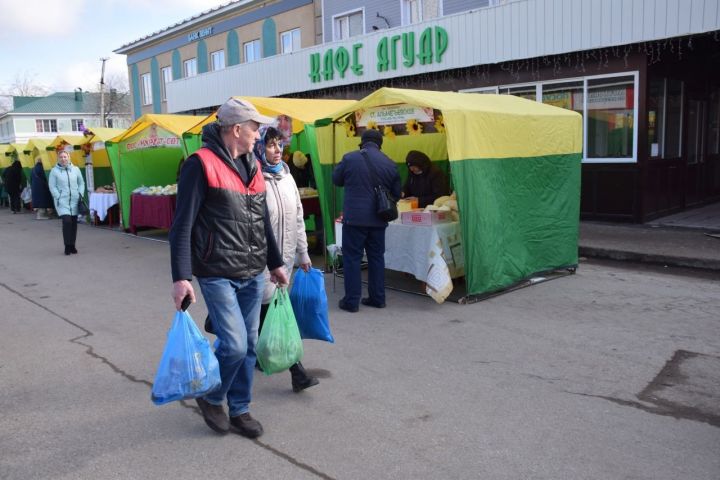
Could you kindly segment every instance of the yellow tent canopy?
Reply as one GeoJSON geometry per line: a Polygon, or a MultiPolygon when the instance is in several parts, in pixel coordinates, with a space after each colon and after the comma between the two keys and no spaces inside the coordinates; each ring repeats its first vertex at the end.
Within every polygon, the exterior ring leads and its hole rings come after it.
{"type": "Polygon", "coordinates": [[[73,147],[79,147],[84,141],[85,136],[63,135],[59,135],[45,148],[49,151],[57,149],[65,144],[69,145],[73,147]]]}
{"type": "Polygon", "coordinates": [[[86,134],[84,143],[90,143],[103,142],[110,140],[115,137],[122,134],[126,130],[117,128],[111,128],[95,127],[85,130],[91,134],[87,136],[86,134]]]}
{"type": "Polygon", "coordinates": [[[29,140],[27,144],[23,148],[24,158],[20,159],[23,167],[28,168],[33,168],[36,158],[41,157],[43,165],[46,170],[52,167],[53,162],[48,155],[47,148],[50,142],[51,141],[47,139],[34,138],[29,140]]]}
{"type": "Polygon", "coordinates": [[[5,168],[9,166],[10,166],[10,157],[6,155],[6,153],[11,147],[11,145],[7,144],[0,144],[0,168],[5,168]]]}
{"type": "MultiPolygon", "coordinates": [[[[288,115],[292,120],[292,129],[294,134],[303,130],[305,123],[314,123],[317,119],[324,118],[341,109],[351,108],[357,101],[353,100],[311,99],[287,98],[261,97],[240,96],[232,98],[243,99],[253,104],[261,114],[274,117],[281,115],[288,115]]],[[[203,119],[200,123],[187,130],[191,134],[200,134],[203,126],[216,120],[217,116],[216,112],[203,119]]]]}
{"type": "Polygon", "coordinates": [[[130,138],[148,128],[155,125],[181,138],[182,134],[198,123],[203,117],[197,116],[165,114],[145,114],[137,120],[126,130],[120,134],[108,140],[110,143],[118,143],[126,139],[130,138]]]}

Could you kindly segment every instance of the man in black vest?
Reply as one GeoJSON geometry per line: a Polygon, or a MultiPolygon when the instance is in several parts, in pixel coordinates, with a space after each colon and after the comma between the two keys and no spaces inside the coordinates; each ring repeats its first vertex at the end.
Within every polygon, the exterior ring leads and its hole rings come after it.
{"type": "Polygon", "coordinates": [[[195,294],[191,282],[193,274],[197,277],[219,345],[215,352],[219,363],[222,384],[220,388],[197,400],[207,426],[220,433],[233,432],[254,439],[264,433],[261,424],[250,416],[249,409],[256,356],[255,349],[258,336],[259,315],[264,285],[264,269],[267,264],[273,280],[281,284],[289,283],[271,227],[265,199],[265,183],[257,161],[251,153],[261,124],[271,123],[274,119],[261,115],[250,102],[230,98],[217,112],[218,122],[206,125],[202,132],[203,147],[183,163],[178,182],[177,207],[169,237],[170,243],[174,302],[179,311],[186,295],[195,303],[195,294]],[[229,419],[222,406],[226,400],[229,408],[229,419]]]}

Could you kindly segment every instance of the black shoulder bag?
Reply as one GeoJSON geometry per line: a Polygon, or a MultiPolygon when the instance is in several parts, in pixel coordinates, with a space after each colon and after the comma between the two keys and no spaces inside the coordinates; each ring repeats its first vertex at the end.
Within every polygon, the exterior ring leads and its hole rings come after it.
{"type": "Polygon", "coordinates": [[[366,164],[374,184],[373,190],[376,203],[376,212],[379,218],[387,223],[398,218],[397,201],[387,189],[385,186],[380,183],[377,177],[376,171],[366,151],[364,149],[360,151],[366,161],[366,164]]]}

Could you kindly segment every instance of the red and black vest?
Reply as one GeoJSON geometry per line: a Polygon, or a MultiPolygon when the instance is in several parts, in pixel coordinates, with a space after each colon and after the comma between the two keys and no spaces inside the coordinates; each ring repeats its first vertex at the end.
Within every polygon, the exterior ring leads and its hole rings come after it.
{"type": "Polygon", "coordinates": [[[267,244],[265,234],[265,202],[266,188],[264,179],[259,165],[254,170],[247,186],[243,182],[239,173],[208,148],[202,148],[195,153],[202,164],[207,181],[207,192],[205,200],[198,213],[192,232],[192,273],[198,277],[252,278],[262,272],[266,266],[267,256],[267,244]]]}

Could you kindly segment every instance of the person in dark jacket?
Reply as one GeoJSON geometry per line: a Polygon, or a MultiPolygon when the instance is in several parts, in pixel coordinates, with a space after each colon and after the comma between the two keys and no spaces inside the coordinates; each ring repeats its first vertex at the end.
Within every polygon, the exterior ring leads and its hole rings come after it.
{"type": "Polygon", "coordinates": [[[368,261],[368,297],[362,299],[362,304],[379,308],[385,308],[384,273],[385,231],[387,223],[379,218],[373,190],[375,186],[368,163],[372,164],[378,181],[397,199],[401,195],[401,181],[394,162],[381,152],[383,138],[379,131],[368,129],[361,136],[360,150],[346,153],[333,173],[333,184],[344,188],[342,243],[345,296],[339,301],[339,308],[351,312],[358,312],[361,294],[361,273],[360,266],[364,250],[368,261]]]}
{"type": "Polygon", "coordinates": [[[26,184],[26,178],[19,160],[14,160],[11,165],[4,170],[3,175],[4,184],[9,196],[11,209],[13,214],[21,212],[21,202],[20,195],[26,184]]]}
{"type": "Polygon", "coordinates": [[[203,147],[184,162],[178,183],[177,206],[169,236],[173,285],[172,297],[179,311],[186,296],[195,303],[195,294],[191,282],[193,274],[197,278],[218,343],[215,353],[219,363],[222,383],[220,388],[196,400],[207,425],[218,433],[233,432],[254,439],[263,433],[262,425],[250,415],[249,409],[256,356],[255,348],[258,336],[259,315],[265,280],[264,269],[269,268],[272,281],[286,285],[290,283],[273,233],[266,203],[266,187],[262,172],[252,153],[260,125],[273,122],[272,118],[261,115],[250,102],[231,98],[218,109],[218,122],[206,125],[202,132],[203,147]],[[222,405],[226,400],[229,407],[229,419],[222,405]]]}
{"type": "Polygon", "coordinates": [[[39,156],[31,173],[32,206],[36,210],[37,214],[36,219],[40,220],[49,219],[49,215],[48,209],[53,208],[54,204],[48,184],[41,158],[39,156]]]}
{"type": "Polygon", "coordinates": [[[408,169],[408,176],[403,188],[403,197],[418,197],[418,205],[421,209],[432,203],[438,198],[445,195],[449,195],[449,186],[445,174],[432,164],[428,156],[422,152],[413,150],[409,152],[406,157],[406,162],[408,169]]]}

